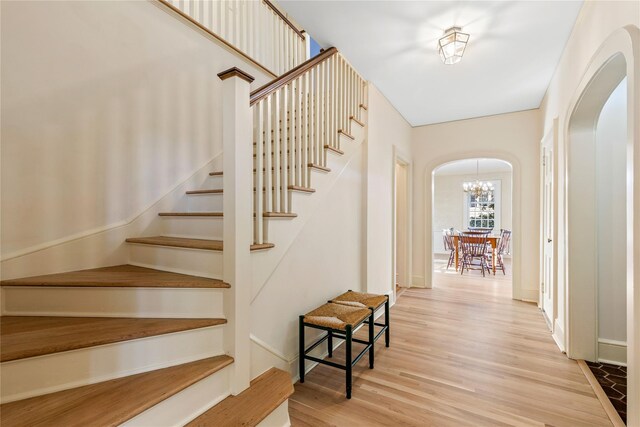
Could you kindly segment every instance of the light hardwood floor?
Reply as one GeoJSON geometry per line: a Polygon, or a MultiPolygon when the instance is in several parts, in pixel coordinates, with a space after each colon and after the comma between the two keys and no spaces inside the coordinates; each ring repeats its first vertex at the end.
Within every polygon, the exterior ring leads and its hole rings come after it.
{"type": "MultiPolygon", "coordinates": [[[[296,384],[294,395],[290,398],[289,409],[293,426],[505,426],[611,426],[609,419],[577,364],[559,351],[552,339],[541,314],[535,305],[511,300],[510,280],[503,276],[482,278],[479,272],[463,276],[439,272],[434,276],[434,289],[411,289],[404,291],[391,311],[391,348],[385,349],[383,344],[377,347],[375,369],[370,371],[362,360],[354,370],[353,398],[345,400],[343,371],[320,365],[307,376],[304,384],[296,384]]],[[[342,358],[341,349],[333,357],[342,358]]]]}

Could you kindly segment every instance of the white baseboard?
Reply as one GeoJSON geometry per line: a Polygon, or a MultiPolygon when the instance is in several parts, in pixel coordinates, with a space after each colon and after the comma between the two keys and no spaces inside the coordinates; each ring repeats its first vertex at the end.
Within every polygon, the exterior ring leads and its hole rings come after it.
{"type": "Polygon", "coordinates": [[[558,323],[556,318],[554,322],[554,326],[552,336],[557,345],[563,353],[566,353],[565,342],[565,335],[563,330],[558,323]]]}
{"type": "Polygon", "coordinates": [[[414,287],[426,288],[425,280],[424,276],[419,276],[415,275],[413,276],[412,277],[412,281],[411,286],[414,287]]]}
{"type": "Polygon", "coordinates": [[[522,301],[538,303],[539,297],[539,290],[537,289],[521,289],[521,299],[522,301]]]}
{"type": "Polygon", "coordinates": [[[598,360],[599,362],[623,366],[627,366],[627,342],[598,338],[598,360]]]}

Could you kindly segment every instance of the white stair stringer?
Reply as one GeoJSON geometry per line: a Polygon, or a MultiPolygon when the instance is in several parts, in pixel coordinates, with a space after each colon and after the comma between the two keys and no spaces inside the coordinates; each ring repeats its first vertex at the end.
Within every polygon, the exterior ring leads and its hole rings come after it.
{"type": "MultiPolygon", "coordinates": [[[[270,219],[264,224],[268,229],[268,241],[276,246],[268,251],[258,251],[252,254],[252,302],[257,297],[266,282],[303,228],[308,220],[329,192],[331,188],[338,180],[354,156],[359,155],[362,151],[364,141],[366,137],[366,129],[352,122],[352,133],[356,140],[352,140],[345,136],[341,136],[341,149],[345,154],[340,155],[327,151],[327,165],[332,171],[328,173],[320,172],[313,172],[312,187],[316,190],[315,193],[307,193],[291,192],[291,200],[292,212],[296,213],[297,217],[293,219],[270,219]]],[[[367,112],[363,110],[363,119],[366,123],[367,112]]]]}
{"type": "Polygon", "coordinates": [[[223,255],[222,251],[218,251],[198,249],[163,246],[133,243],[129,243],[129,264],[166,271],[218,279],[223,279],[223,255]]]}
{"type": "Polygon", "coordinates": [[[223,354],[224,331],[225,325],[218,325],[97,346],[5,362],[2,363],[2,375],[0,379],[1,403],[5,403],[127,376],[223,354]]]}
{"type": "MultiPolygon", "coordinates": [[[[189,198],[185,191],[203,188],[221,188],[222,177],[213,177],[208,174],[212,171],[220,170],[223,156],[219,154],[169,190],[158,199],[152,202],[141,211],[119,222],[47,243],[41,247],[34,247],[27,253],[6,258],[1,261],[2,280],[101,267],[111,265],[126,264],[129,250],[124,240],[129,237],[145,235],[160,235],[164,219],[157,214],[161,212],[187,211],[189,198]]],[[[219,204],[223,196],[217,195],[219,204]]]]}
{"type": "Polygon", "coordinates": [[[77,317],[116,317],[139,318],[224,318],[223,304],[225,288],[135,288],[91,287],[52,287],[17,286],[2,288],[2,316],[54,316],[77,317]]]}
{"type": "Polygon", "coordinates": [[[121,427],[139,427],[172,426],[179,427],[184,425],[220,402],[231,394],[230,377],[233,368],[232,364],[184,389],[122,424],[121,427]]]}

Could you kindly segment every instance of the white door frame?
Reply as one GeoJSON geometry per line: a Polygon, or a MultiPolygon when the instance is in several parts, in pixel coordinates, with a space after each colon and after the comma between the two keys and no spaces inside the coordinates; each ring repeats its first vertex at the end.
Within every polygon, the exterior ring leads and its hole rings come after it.
{"type": "MultiPolygon", "coordinates": [[[[585,221],[578,214],[581,199],[591,203],[592,199],[589,183],[582,182],[583,186],[573,185],[577,177],[576,160],[578,154],[585,156],[579,148],[595,144],[595,130],[599,112],[617,83],[627,76],[627,300],[627,304],[628,426],[640,426],[640,128],[637,118],[640,113],[640,28],[629,26],[617,30],[602,44],[592,59],[569,105],[563,129],[566,193],[564,199],[564,237],[567,242],[564,249],[565,271],[565,314],[567,354],[574,359],[592,359],[596,353],[596,285],[591,271],[585,274],[583,260],[592,256],[594,242],[584,242],[590,236],[577,232],[585,221]]],[[[590,161],[588,152],[582,161],[590,161]]]]}
{"type": "Polygon", "coordinates": [[[400,164],[406,167],[407,180],[406,187],[406,213],[405,217],[407,233],[405,245],[406,261],[402,267],[404,270],[403,274],[408,282],[406,286],[410,287],[412,280],[412,246],[411,242],[412,230],[412,184],[413,180],[412,167],[409,154],[403,152],[395,145],[393,146],[392,165],[392,225],[392,269],[391,284],[393,300],[395,303],[396,295],[396,288],[395,284],[396,276],[396,244],[397,240],[396,231],[396,204],[397,200],[396,187],[396,164],[400,164]]]}
{"type": "Polygon", "coordinates": [[[520,275],[522,258],[521,242],[522,186],[522,170],[517,158],[508,153],[492,151],[477,150],[459,154],[453,154],[441,157],[428,163],[425,169],[425,212],[431,213],[425,216],[425,228],[424,232],[425,246],[425,260],[424,283],[426,288],[432,288],[433,266],[433,237],[434,181],[433,176],[436,169],[445,164],[461,160],[475,159],[477,158],[502,160],[510,164],[512,169],[512,235],[511,246],[513,250],[512,265],[512,299],[538,301],[538,291],[533,295],[523,295],[522,288],[522,280],[520,275]]]}
{"type": "Polygon", "coordinates": [[[557,176],[558,117],[552,121],[552,127],[543,138],[540,145],[540,260],[540,292],[539,307],[543,312],[553,336],[557,343],[561,345],[555,333],[555,328],[557,313],[557,259],[558,247],[557,224],[557,199],[558,195],[557,186],[558,181],[557,176]],[[547,173],[551,174],[552,185],[551,204],[551,225],[552,230],[550,234],[545,229],[545,185],[545,178],[547,173]],[[545,248],[551,242],[551,283],[546,283],[545,276],[545,259],[546,255],[545,248]],[[550,164],[545,164],[544,154],[548,148],[552,154],[550,164]],[[545,307],[545,297],[549,300],[551,307],[545,307]],[[545,294],[545,287],[548,289],[545,294]],[[548,239],[553,240],[548,243],[548,239]]]}

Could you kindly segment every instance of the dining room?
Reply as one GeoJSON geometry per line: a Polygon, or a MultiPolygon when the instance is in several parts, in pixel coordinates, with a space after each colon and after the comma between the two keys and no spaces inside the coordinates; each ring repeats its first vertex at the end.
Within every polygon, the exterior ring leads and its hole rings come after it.
{"type": "Polygon", "coordinates": [[[488,158],[474,158],[450,162],[437,167],[433,174],[433,285],[451,285],[467,283],[471,280],[479,286],[485,285],[495,289],[496,293],[508,298],[512,297],[512,258],[513,252],[511,243],[512,227],[512,187],[513,175],[512,166],[506,161],[488,158]]]}

